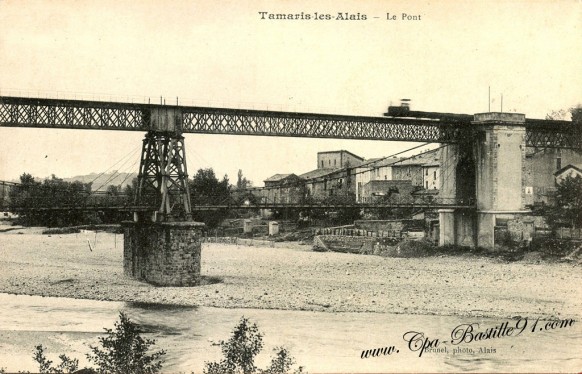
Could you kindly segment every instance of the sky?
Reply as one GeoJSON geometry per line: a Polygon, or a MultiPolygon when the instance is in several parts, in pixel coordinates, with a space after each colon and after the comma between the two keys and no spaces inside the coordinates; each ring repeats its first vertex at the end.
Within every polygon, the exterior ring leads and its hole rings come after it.
{"type": "MultiPolygon", "coordinates": [[[[158,101],[161,96],[188,105],[381,116],[390,104],[398,105],[403,98],[410,99],[413,110],[475,114],[500,110],[500,99],[503,94],[503,111],[525,113],[528,118],[544,118],[549,111],[569,108],[582,102],[582,48],[582,1],[376,1],[153,1],[68,0],[52,1],[0,0],[0,96],[58,97],[120,101],[158,101]],[[331,20],[269,20],[268,14],[329,14],[331,20]],[[338,14],[348,12],[361,20],[336,20],[338,14]],[[412,16],[415,20],[402,20],[402,13],[412,16]]],[[[137,172],[142,132],[0,128],[0,180],[11,180],[26,172],[41,178],[53,174],[64,177],[114,170],[137,172]]],[[[234,183],[239,169],[257,186],[274,173],[302,173],[316,168],[316,152],[345,149],[365,158],[386,156],[413,147],[419,143],[185,134],[189,174],[193,175],[198,168],[213,167],[218,177],[227,174],[234,183]]]]}

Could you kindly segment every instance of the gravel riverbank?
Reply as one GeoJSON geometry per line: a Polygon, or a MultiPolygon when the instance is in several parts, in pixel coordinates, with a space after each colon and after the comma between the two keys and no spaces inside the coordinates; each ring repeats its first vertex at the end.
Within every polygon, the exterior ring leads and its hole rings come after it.
{"type": "Polygon", "coordinates": [[[370,312],[502,317],[517,316],[579,318],[582,314],[582,276],[579,265],[522,261],[509,263],[497,259],[468,256],[449,256],[418,258],[397,258],[311,251],[311,246],[268,247],[204,244],[202,254],[202,273],[209,284],[198,287],[177,287],[159,288],[124,276],[122,265],[123,235],[99,232],[59,235],[41,235],[39,229],[27,228],[0,233],[0,292],[20,294],[67,297],[102,300],[129,301],[236,308],[246,308],[348,312],[370,312]]]}

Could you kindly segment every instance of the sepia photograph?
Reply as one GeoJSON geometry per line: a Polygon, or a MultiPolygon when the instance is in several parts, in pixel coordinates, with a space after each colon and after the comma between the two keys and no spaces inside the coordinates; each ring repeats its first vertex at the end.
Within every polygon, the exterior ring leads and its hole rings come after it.
{"type": "Polygon", "coordinates": [[[561,373],[582,371],[582,1],[477,0],[472,2],[415,0],[214,1],[192,0],[0,0],[0,374],[11,373],[507,373],[561,373]]]}

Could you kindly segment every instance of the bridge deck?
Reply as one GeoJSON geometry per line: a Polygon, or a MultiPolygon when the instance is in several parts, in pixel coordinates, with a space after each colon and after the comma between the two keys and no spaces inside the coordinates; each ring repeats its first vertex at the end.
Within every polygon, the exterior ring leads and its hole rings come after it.
{"type": "MultiPolygon", "coordinates": [[[[180,131],[186,133],[220,134],[322,138],[449,143],[457,143],[471,138],[471,116],[440,113],[412,112],[425,118],[355,116],[274,111],[162,105],[93,101],[7,97],[0,97],[0,126],[81,129],[140,131],[154,130],[152,118],[158,110],[172,111],[180,117],[180,131]]],[[[526,119],[526,144],[530,146],[575,148],[582,149],[582,138],[578,127],[567,121],[551,121],[526,119]]]]}

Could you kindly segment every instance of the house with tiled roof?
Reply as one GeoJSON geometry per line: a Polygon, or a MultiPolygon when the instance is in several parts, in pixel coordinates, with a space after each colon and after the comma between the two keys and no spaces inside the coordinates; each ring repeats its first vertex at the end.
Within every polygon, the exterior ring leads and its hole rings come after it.
{"type": "Polygon", "coordinates": [[[305,186],[303,178],[292,173],[290,174],[276,174],[264,180],[264,187],[250,189],[249,191],[262,203],[287,204],[301,204],[303,201],[305,193],[305,186]]]}
{"type": "Polygon", "coordinates": [[[363,158],[345,150],[340,150],[336,151],[317,152],[317,169],[330,168],[338,169],[343,168],[352,168],[357,166],[364,162],[364,158],[363,158]]]}
{"type": "Polygon", "coordinates": [[[421,187],[413,186],[410,180],[371,180],[362,187],[362,203],[372,203],[382,201],[396,203],[408,203],[413,202],[413,198],[412,194],[421,187]]]}
{"type": "Polygon", "coordinates": [[[405,158],[397,162],[392,165],[393,180],[411,180],[412,185],[426,188],[426,181],[429,181],[429,185],[428,190],[432,187],[438,187],[438,175],[434,174],[435,168],[438,169],[439,155],[439,150],[431,150],[411,157],[405,158]],[[425,173],[432,172],[434,177],[432,181],[427,180],[425,173]],[[424,168],[424,165],[433,165],[431,170],[424,168]],[[433,180],[435,184],[433,185],[433,180]]]}
{"type": "Polygon", "coordinates": [[[384,157],[382,158],[376,158],[368,160],[355,169],[355,177],[356,183],[355,190],[357,201],[361,201],[363,194],[362,187],[372,180],[393,180],[392,171],[392,165],[401,160],[401,158],[393,157],[388,158],[384,157]]]}
{"type": "Polygon", "coordinates": [[[582,177],[582,164],[577,165],[571,164],[569,164],[555,172],[554,174],[556,182],[557,185],[561,183],[562,181],[568,177],[576,178],[577,177],[582,177]]]}
{"type": "Polygon", "coordinates": [[[355,169],[351,168],[343,168],[333,169],[325,168],[323,169],[316,169],[300,175],[300,176],[305,182],[306,194],[311,198],[317,200],[323,200],[331,196],[343,196],[350,199],[355,199],[355,186],[353,182],[355,169]]]}
{"type": "Polygon", "coordinates": [[[281,185],[297,184],[302,182],[302,178],[296,175],[291,173],[292,174],[276,174],[264,180],[265,187],[271,187],[281,185]]]}

